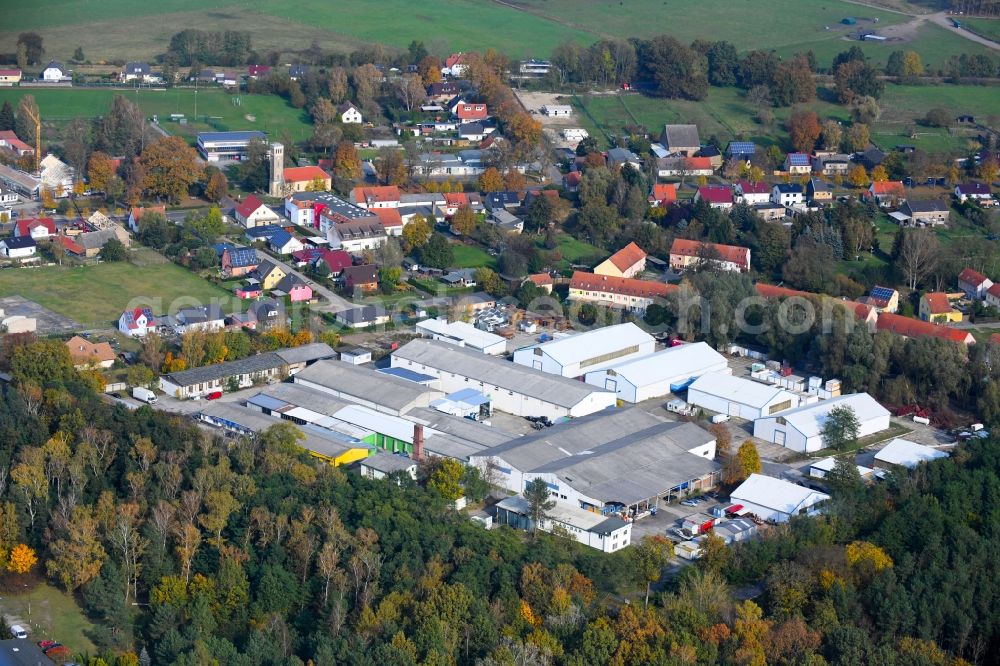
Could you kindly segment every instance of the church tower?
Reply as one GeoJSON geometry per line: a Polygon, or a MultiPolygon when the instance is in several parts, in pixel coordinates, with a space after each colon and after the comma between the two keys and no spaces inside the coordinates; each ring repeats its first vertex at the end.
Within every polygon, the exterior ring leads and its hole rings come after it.
{"type": "Polygon", "coordinates": [[[275,142],[270,145],[270,174],[269,195],[273,197],[279,197],[283,196],[284,183],[284,148],[283,144],[275,142]]]}

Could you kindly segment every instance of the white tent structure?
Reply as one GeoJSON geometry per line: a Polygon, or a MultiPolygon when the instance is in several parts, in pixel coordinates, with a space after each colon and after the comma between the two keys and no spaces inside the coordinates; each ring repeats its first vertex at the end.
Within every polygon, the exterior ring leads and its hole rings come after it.
{"type": "Polygon", "coordinates": [[[799,396],[776,386],[723,374],[713,373],[700,376],[688,388],[687,402],[691,404],[718,413],[749,420],[753,420],[798,406],[800,402],[799,396]]]}
{"type": "Polygon", "coordinates": [[[852,409],[859,423],[858,437],[864,437],[889,428],[891,414],[867,393],[856,393],[825,400],[757,419],[754,424],[754,437],[772,443],[779,444],[799,452],[810,452],[817,451],[825,447],[822,434],[822,428],[830,411],[837,407],[848,407],[852,409]]]}
{"type": "Polygon", "coordinates": [[[819,511],[817,504],[830,499],[829,495],[790,482],[759,474],[753,474],[731,493],[731,503],[742,504],[745,509],[767,521],[782,523],[797,515],[816,515],[819,511]]]}
{"type": "Polygon", "coordinates": [[[584,378],[588,384],[615,391],[619,399],[631,403],[662,397],[685,388],[696,378],[709,373],[731,373],[726,358],[714,350],[705,341],[668,348],[653,354],[633,359],[602,370],[587,373],[584,378]]]}

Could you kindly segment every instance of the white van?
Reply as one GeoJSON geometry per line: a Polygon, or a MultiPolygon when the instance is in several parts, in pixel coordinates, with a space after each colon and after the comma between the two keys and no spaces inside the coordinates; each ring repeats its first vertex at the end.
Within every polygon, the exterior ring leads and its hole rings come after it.
{"type": "Polygon", "coordinates": [[[17,639],[26,639],[28,636],[27,630],[20,625],[15,624],[10,626],[10,631],[13,637],[17,639]]]}

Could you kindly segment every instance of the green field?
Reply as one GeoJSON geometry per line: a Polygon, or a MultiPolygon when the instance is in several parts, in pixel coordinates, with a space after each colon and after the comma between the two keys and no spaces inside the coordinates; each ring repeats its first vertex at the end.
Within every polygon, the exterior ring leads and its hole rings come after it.
{"type": "MultiPolygon", "coordinates": [[[[0,37],[0,50],[12,53],[19,30],[38,29],[46,40],[49,57],[68,58],[76,46],[81,46],[91,61],[151,57],[166,50],[170,34],[187,27],[252,31],[257,52],[277,50],[289,53],[305,48],[315,39],[323,48],[347,51],[361,42],[377,42],[403,49],[414,39],[421,40],[434,52],[495,48],[514,57],[545,57],[563,40],[589,43],[604,37],[645,37],[670,33],[685,42],[698,38],[732,41],[739,49],[775,49],[780,56],[813,49],[823,64],[846,47],[851,36],[861,30],[882,28],[910,21],[907,16],[837,0],[762,0],[735,4],[728,0],[586,0],[522,0],[502,3],[491,0],[425,0],[417,5],[405,0],[356,0],[352,2],[321,0],[280,1],[250,0],[238,4],[230,0],[174,0],[162,3],[135,3],[124,0],[43,0],[32,3],[17,3],[7,11],[0,37]],[[839,22],[849,16],[858,19],[857,26],[845,26],[839,22]]],[[[927,62],[936,66],[950,55],[984,50],[979,46],[936,26],[922,26],[911,43],[907,36],[882,44],[856,42],[876,61],[884,61],[891,51],[904,45],[918,50],[927,62]]]]}
{"type": "MultiPolygon", "coordinates": [[[[579,116],[582,125],[593,133],[618,135],[628,126],[636,123],[643,126],[657,138],[664,123],[692,123],[698,125],[703,142],[714,134],[724,143],[740,135],[763,145],[774,143],[774,135],[784,135],[783,124],[791,114],[792,108],[773,109],[776,121],[770,133],[753,119],[756,112],[738,88],[712,88],[705,101],[668,100],[635,95],[582,96],[573,101],[587,110],[579,116]]],[[[880,103],[883,110],[882,118],[873,126],[873,140],[884,148],[891,148],[898,144],[911,144],[930,152],[964,151],[974,132],[966,128],[939,129],[920,126],[917,122],[931,107],[942,106],[956,115],[963,113],[982,114],[996,107],[996,99],[1000,92],[997,87],[967,85],[931,86],[905,86],[889,84],[880,103]],[[916,131],[916,138],[910,138],[910,130],[916,131]]],[[[821,119],[831,118],[841,121],[849,121],[849,112],[845,107],[820,100],[804,105],[817,112],[821,119]]]]}
{"type": "Polygon", "coordinates": [[[1000,42],[1000,19],[970,18],[962,18],[961,23],[972,31],[980,35],[994,40],[1000,42]]]}
{"type": "Polygon", "coordinates": [[[455,267],[460,268],[471,268],[488,267],[495,270],[497,267],[497,260],[480,247],[461,244],[453,244],[454,262],[455,267]]]}
{"type": "Polygon", "coordinates": [[[106,328],[112,326],[124,309],[138,299],[147,299],[147,303],[156,313],[173,312],[180,307],[210,303],[215,298],[225,312],[233,312],[233,296],[187,270],[172,263],[150,264],[138,268],[126,262],[79,267],[57,266],[37,268],[23,268],[0,271],[0,296],[19,295],[90,327],[106,328]]]}
{"type": "Polygon", "coordinates": [[[96,647],[86,634],[93,629],[93,624],[87,620],[71,595],[47,584],[42,584],[25,594],[15,595],[5,595],[0,602],[0,611],[14,615],[27,622],[31,630],[30,640],[34,642],[42,640],[55,640],[65,645],[74,653],[96,653],[96,647]]]}
{"type": "Polygon", "coordinates": [[[9,100],[15,105],[25,93],[35,95],[44,121],[60,123],[76,117],[93,117],[105,114],[109,108],[114,95],[124,95],[139,104],[148,119],[155,115],[169,133],[191,135],[204,130],[241,130],[258,129],[276,136],[287,130],[296,142],[308,138],[312,130],[308,113],[291,106],[278,96],[242,94],[238,96],[239,105],[234,102],[237,96],[215,87],[206,89],[178,88],[167,90],[149,90],[133,91],[86,88],[39,89],[17,88],[0,88],[0,103],[9,100]],[[190,120],[195,118],[195,110],[200,121],[182,125],[169,121],[169,114],[182,113],[190,120]]]}

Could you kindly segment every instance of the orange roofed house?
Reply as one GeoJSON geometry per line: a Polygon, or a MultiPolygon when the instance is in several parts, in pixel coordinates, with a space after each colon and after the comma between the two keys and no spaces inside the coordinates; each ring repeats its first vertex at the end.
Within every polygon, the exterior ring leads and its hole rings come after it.
{"type": "Polygon", "coordinates": [[[301,192],[311,190],[329,191],[331,188],[331,176],[318,166],[306,166],[302,167],[296,167],[284,168],[283,175],[286,184],[294,192],[301,192]]]}
{"type": "Polygon", "coordinates": [[[374,187],[355,187],[351,192],[351,202],[360,207],[365,209],[384,208],[398,208],[400,200],[400,192],[398,186],[376,186],[374,187]]]}
{"type": "Polygon", "coordinates": [[[134,233],[138,233],[139,227],[139,223],[143,215],[148,212],[156,213],[166,216],[166,205],[160,205],[158,206],[134,207],[131,209],[127,223],[130,230],[134,233]]]}
{"type": "Polygon", "coordinates": [[[649,201],[650,205],[654,207],[666,207],[677,202],[677,185],[673,183],[656,183],[653,186],[649,201]]]}
{"type": "Polygon", "coordinates": [[[710,260],[723,270],[745,272],[750,269],[750,249],[745,247],[707,243],[685,239],[675,239],[670,249],[670,268],[676,271],[682,270],[695,264],[702,258],[710,260]]]}
{"type": "Polygon", "coordinates": [[[671,293],[677,290],[677,286],[664,283],[575,271],[571,279],[568,297],[571,301],[589,302],[606,306],[623,309],[643,315],[647,308],[658,299],[664,299],[671,293]]]}
{"type": "Polygon", "coordinates": [[[634,242],[630,242],[629,244],[595,267],[593,271],[595,274],[616,277],[631,278],[645,270],[647,254],[634,242]]]}
{"type": "Polygon", "coordinates": [[[115,353],[108,342],[93,343],[79,336],[75,336],[66,342],[75,367],[79,369],[90,367],[110,368],[113,364],[115,359],[115,353]]]}
{"type": "Polygon", "coordinates": [[[919,307],[919,313],[920,319],[926,322],[943,323],[962,322],[962,313],[953,309],[947,295],[943,292],[930,292],[921,296],[919,307]]]}
{"type": "Polygon", "coordinates": [[[897,205],[905,200],[905,190],[902,181],[883,181],[879,182],[873,182],[870,186],[866,194],[867,198],[872,199],[881,207],[887,207],[897,205]]]}

